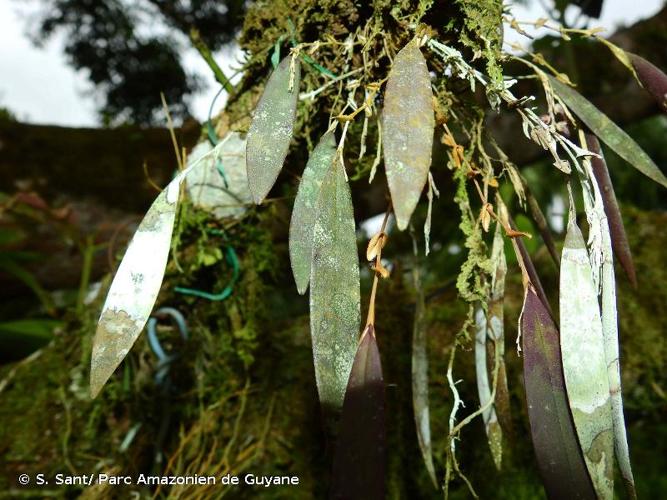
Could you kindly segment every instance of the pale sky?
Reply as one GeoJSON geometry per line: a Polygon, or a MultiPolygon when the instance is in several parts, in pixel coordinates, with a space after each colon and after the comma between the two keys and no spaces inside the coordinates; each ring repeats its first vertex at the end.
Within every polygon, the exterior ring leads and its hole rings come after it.
{"type": "MultiPolygon", "coordinates": [[[[9,108],[21,121],[68,126],[97,126],[95,99],[91,85],[87,80],[84,72],[77,72],[67,65],[62,49],[62,37],[53,39],[42,48],[35,48],[26,36],[25,9],[15,0],[0,0],[0,105],[9,108]]],[[[607,28],[609,34],[621,25],[630,25],[641,19],[650,17],[662,7],[664,0],[605,0],[601,19],[593,24],[607,28]]],[[[193,97],[192,106],[195,117],[201,121],[205,120],[211,100],[219,88],[207,66],[193,49],[188,49],[185,55],[186,70],[197,73],[206,82],[208,89],[193,97]]],[[[518,6],[513,7],[514,16],[521,20],[534,20],[545,15],[538,1],[532,0],[529,8],[518,6]]],[[[218,62],[228,74],[234,72],[229,68],[239,65],[234,61],[242,56],[237,48],[216,55],[218,62]]],[[[525,45],[527,40],[507,29],[505,35],[506,41],[517,41],[525,45]]],[[[215,107],[225,102],[223,95],[215,107]]]]}

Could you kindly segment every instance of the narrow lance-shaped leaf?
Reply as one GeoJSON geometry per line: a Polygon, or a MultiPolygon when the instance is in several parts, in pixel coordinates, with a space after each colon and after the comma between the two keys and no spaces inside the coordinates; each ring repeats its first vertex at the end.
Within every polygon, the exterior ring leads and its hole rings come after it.
{"type": "Polygon", "coordinates": [[[532,440],[541,476],[548,498],[552,500],[571,499],[594,500],[596,496],[581,451],[568,404],[562,367],[558,330],[549,312],[536,293],[533,285],[528,284],[519,321],[519,328],[523,346],[523,362],[524,380],[529,420],[532,440]]]}
{"type": "Polygon", "coordinates": [[[486,364],[493,366],[496,356],[498,360],[498,370],[495,400],[494,404],[501,427],[504,431],[511,431],[511,413],[504,355],[505,351],[504,320],[504,300],[505,280],[507,268],[501,224],[497,224],[491,252],[492,267],[492,279],[490,299],[488,305],[488,323],[487,328],[488,336],[492,341],[488,346],[487,352],[491,362],[486,364]]]}
{"type": "Polygon", "coordinates": [[[561,346],[563,369],[569,402],[579,441],[589,473],[598,497],[605,500],[613,498],[613,476],[614,454],[612,412],[601,318],[591,265],[583,237],[576,223],[576,218],[572,206],[561,261],[560,284],[560,302],[561,346]]]}
{"type": "MultiPolygon", "coordinates": [[[[529,253],[525,245],[521,236],[513,238],[513,240],[516,249],[518,249],[521,259],[522,260],[529,278],[542,302],[543,302],[552,317],[554,317],[547,297],[529,253]]],[[[511,216],[508,213],[508,219],[511,229],[516,231],[517,227],[511,216]]]]}
{"type": "Polygon", "coordinates": [[[548,76],[550,82],[555,92],[595,135],[619,155],[645,175],[663,186],[667,188],[667,178],[653,161],[630,136],[621,129],[604,114],[585,98],[572,88],[562,83],[554,77],[548,76]]]}
{"type": "Polygon", "coordinates": [[[626,53],[629,58],[639,80],[644,87],[656,101],[660,107],[662,111],[667,113],[667,75],[650,62],[635,54],[631,53],[626,53]]]}
{"type": "Polygon", "coordinates": [[[480,304],[477,304],[475,310],[475,325],[476,329],[475,342],[475,361],[477,386],[480,403],[480,407],[486,407],[482,412],[482,416],[489,445],[495,466],[500,470],[502,457],[502,434],[495,410],[492,402],[491,387],[487,365],[487,349],[486,345],[487,337],[487,321],[486,314],[480,304]]]}
{"type": "Polygon", "coordinates": [[[373,325],[368,325],[362,335],[354,360],[346,390],[334,460],[332,477],[331,498],[343,500],[358,499],[385,499],[386,439],[385,391],[380,357],[373,325]]]}
{"type": "MultiPolygon", "coordinates": [[[[621,384],[619,344],[616,299],[616,288],[610,231],[611,224],[607,225],[603,219],[602,230],[602,253],[603,257],[601,279],[602,327],[611,401],[614,437],[614,446],[620,471],[630,498],[637,499],[630,459],[623,408],[621,384]]],[[[597,197],[601,195],[602,185],[598,184],[594,187],[597,197]]]]}
{"type": "Polygon", "coordinates": [[[429,408],[428,371],[427,336],[424,319],[425,301],[419,266],[417,247],[415,240],[414,245],[415,260],[413,270],[414,283],[416,294],[416,301],[412,343],[412,358],[411,362],[412,378],[412,391],[414,415],[418,440],[423,459],[428,473],[435,487],[438,487],[432,455],[432,449],[429,408]]]}
{"type": "Polygon", "coordinates": [[[386,174],[398,228],[405,229],[424,189],[430,167],[435,123],[433,105],[433,97],[428,69],[416,39],[406,45],[395,57],[386,86],[383,115],[383,142],[386,174]]]}
{"type": "Polygon", "coordinates": [[[356,352],[360,320],[360,295],[359,266],[351,195],[342,164],[336,160],[322,182],[313,237],[310,301],[310,322],[316,381],[320,400],[325,414],[337,413],[341,408],[352,363],[356,352]]]}
{"type": "Polygon", "coordinates": [[[532,192],[527,185],[524,186],[526,195],[528,207],[532,218],[549,252],[549,253],[558,268],[560,265],[560,257],[556,249],[555,243],[546,219],[541,209],[537,200],[534,196],[532,192]]]}
{"type": "Polygon", "coordinates": [[[304,294],[308,286],[310,278],[313,241],[313,234],[318,200],[323,179],[332,167],[336,152],[334,132],[328,132],[322,137],[310,156],[302,177],[294,204],[291,219],[289,231],[289,246],[291,265],[298,292],[304,294]]]}
{"type": "Polygon", "coordinates": [[[256,204],[261,203],[273,186],[281,170],[288,151],[296,118],[296,109],[300,76],[300,67],[299,58],[288,55],[280,63],[271,75],[255,110],[247,138],[246,158],[249,189],[256,204]]]}
{"type": "Polygon", "coordinates": [[[630,248],[624,226],[620,210],[615,195],[608,168],[603,156],[597,137],[591,134],[585,134],[586,142],[590,151],[598,154],[601,157],[592,157],[591,160],[592,171],[599,188],[611,235],[611,241],[614,252],[634,288],[636,288],[637,284],[636,274],[630,248]]]}
{"type": "Polygon", "coordinates": [[[125,357],[143,329],[155,303],[163,279],[168,257],[181,184],[188,173],[211,156],[217,154],[227,141],[223,140],[214,149],[202,156],[174,178],[170,183],[157,197],[137,229],[118,268],[104,304],[93,341],[91,364],[90,385],[91,396],[95,397],[109,378],[125,357]]]}

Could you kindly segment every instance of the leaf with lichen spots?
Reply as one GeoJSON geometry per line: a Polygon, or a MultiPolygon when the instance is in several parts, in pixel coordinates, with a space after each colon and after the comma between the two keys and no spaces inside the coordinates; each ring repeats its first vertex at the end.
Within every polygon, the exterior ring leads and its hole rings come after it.
{"type": "Polygon", "coordinates": [[[500,428],[495,410],[491,401],[491,390],[487,365],[487,350],[486,346],[487,336],[487,322],[486,313],[478,303],[475,309],[475,361],[477,386],[480,403],[480,407],[485,407],[482,413],[482,416],[488,443],[490,448],[494,463],[497,469],[501,469],[502,451],[502,431],[500,428]]]}
{"type": "Polygon", "coordinates": [[[636,288],[637,284],[636,274],[632,257],[619,206],[617,201],[607,165],[602,153],[599,142],[595,136],[591,134],[586,134],[586,142],[590,151],[597,153],[600,157],[591,157],[591,165],[593,174],[598,185],[601,196],[611,235],[611,241],[614,252],[632,285],[636,288]]]}
{"type": "Polygon", "coordinates": [[[107,296],[98,324],[93,343],[91,363],[90,386],[91,396],[95,398],[103,386],[125,357],[143,329],[157,298],[167,263],[181,183],[192,166],[181,173],[160,193],[146,214],[135,233],[119,266],[107,296]]]}
{"type": "Polygon", "coordinates": [[[313,233],[317,204],[323,179],[331,169],[336,153],[336,146],[333,132],[328,132],[322,138],[311,154],[303,174],[293,208],[289,231],[289,246],[291,266],[299,294],[304,294],[310,280],[313,240],[313,233]]]}
{"type": "Polygon", "coordinates": [[[360,320],[360,278],[353,209],[351,195],[342,164],[336,159],[323,180],[318,201],[313,236],[310,293],[310,322],[316,381],[320,400],[325,414],[338,412],[342,405],[350,371],[356,351],[360,320]]]}
{"type": "Polygon", "coordinates": [[[528,284],[519,321],[519,327],[523,345],[523,355],[524,381],[531,435],[539,469],[548,499],[571,499],[592,500],[596,498],[585,464],[569,409],[562,367],[558,330],[549,312],[537,295],[533,286],[528,284]]]}
{"type": "Polygon", "coordinates": [[[271,75],[254,112],[253,119],[248,133],[246,157],[249,188],[255,203],[260,204],[272,188],[281,170],[288,151],[296,118],[296,109],[300,76],[300,62],[295,57],[292,65],[292,55],[288,55],[281,62],[271,75]],[[292,75],[291,65],[294,71],[292,75]]]}
{"type": "Polygon", "coordinates": [[[579,441],[594,488],[599,498],[613,499],[613,476],[614,454],[612,411],[601,317],[591,264],[583,237],[576,223],[576,216],[571,212],[561,259],[560,286],[560,341],[564,375],[570,407],[579,441]]]}
{"type": "Polygon", "coordinates": [[[398,228],[403,231],[406,227],[423,191],[431,163],[432,148],[435,123],[433,105],[433,97],[428,69],[416,39],[403,48],[395,57],[386,86],[383,115],[383,142],[386,174],[398,228]]]}
{"type": "Polygon", "coordinates": [[[373,326],[368,324],[363,333],[357,349],[346,390],[333,466],[331,494],[331,499],[381,499],[385,497],[386,443],[386,432],[385,425],[386,417],[385,390],[380,356],[373,326]]]}
{"type": "Polygon", "coordinates": [[[653,161],[634,140],[585,98],[572,88],[562,83],[554,77],[548,76],[551,85],[556,93],[564,102],[594,134],[620,156],[645,175],[663,186],[667,188],[667,178],[653,161]]]}

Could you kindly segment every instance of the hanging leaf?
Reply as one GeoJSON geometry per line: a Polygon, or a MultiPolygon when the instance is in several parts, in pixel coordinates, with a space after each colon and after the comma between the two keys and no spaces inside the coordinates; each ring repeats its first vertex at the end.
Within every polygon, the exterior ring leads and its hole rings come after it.
{"type": "Polygon", "coordinates": [[[93,341],[91,364],[90,385],[91,396],[94,398],[127,354],[143,329],[155,303],[163,279],[168,257],[181,183],[190,170],[201,162],[195,162],[175,178],[170,183],[157,197],[143,219],[133,237],[119,266],[109,291],[101,314],[93,341]]]}
{"type": "MultiPolygon", "coordinates": [[[[616,289],[612,251],[612,242],[610,232],[610,225],[603,224],[602,233],[602,247],[603,257],[601,279],[602,328],[605,352],[605,359],[608,375],[612,412],[614,439],[614,446],[620,471],[630,498],[637,499],[630,459],[623,408],[621,384],[619,343],[616,300],[616,289]]],[[[598,195],[602,190],[602,186],[599,182],[596,190],[598,195]]],[[[586,143],[590,145],[589,138],[586,143]]]]}
{"type": "Polygon", "coordinates": [[[584,458],[596,492],[600,499],[613,499],[613,470],[614,460],[612,412],[601,318],[591,265],[583,237],[576,223],[576,217],[571,210],[561,261],[560,284],[560,299],[561,347],[564,377],[572,415],[584,458]]]}
{"type": "Polygon", "coordinates": [[[651,63],[638,55],[631,53],[626,53],[629,58],[639,80],[644,87],[656,101],[663,112],[667,112],[667,75],[651,63]]]}
{"type": "Polygon", "coordinates": [[[416,240],[413,240],[414,246],[415,260],[413,270],[414,283],[416,294],[415,314],[413,327],[411,368],[412,374],[412,391],[414,415],[419,446],[428,473],[434,486],[438,488],[438,482],[436,477],[432,454],[429,402],[428,375],[427,336],[424,318],[425,308],[425,296],[420,273],[416,240]]]}
{"type": "Polygon", "coordinates": [[[560,265],[560,257],[556,249],[555,243],[546,219],[540,207],[538,202],[526,184],[525,191],[529,210],[532,218],[549,252],[549,253],[558,268],[560,265]]]}
{"type": "Polygon", "coordinates": [[[595,135],[619,155],[645,175],[663,186],[667,188],[667,179],[650,157],[646,154],[636,142],[590,102],[576,91],[553,77],[547,76],[555,92],[595,135]]]}
{"type": "Polygon", "coordinates": [[[346,390],[333,466],[331,498],[344,500],[357,499],[385,499],[386,440],[385,417],[385,395],[381,361],[373,326],[368,324],[363,333],[354,360],[346,390]]]}
{"type": "MultiPolygon", "coordinates": [[[[546,295],[529,253],[523,241],[523,237],[516,237],[512,239],[516,250],[518,250],[520,258],[522,260],[529,278],[541,300],[547,308],[551,316],[554,317],[546,295]]],[[[511,216],[508,213],[508,219],[511,230],[517,231],[517,227],[511,216]]]]}
{"type": "Polygon", "coordinates": [[[505,280],[507,268],[501,224],[497,223],[491,252],[492,270],[492,279],[490,299],[488,305],[488,323],[487,328],[488,336],[492,341],[487,350],[492,361],[498,358],[498,371],[496,387],[496,394],[494,403],[497,415],[502,429],[509,432],[512,428],[511,421],[511,413],[504,355],[505,350],[504,321],[504,300],[505,280]]]}
{"type": "MultiPolygon", "coordinates": [[[[246,140],[237,132],[231,132],[226,135],[226,144],[218,154],[208,156],[203,165],[190,173],[186,181],[188,194],[194,205],[213,214],[218,219],[230,217],[240,218],[246,211],[247,207],[252,201],[248,186],[246,164],[246,140]]],[[[188,155],[188,165],[199,161],[201,157],[208,154],[213,148],[208,140],[198,144],[188,155]]]]}
{"type": "Polygon", "coordinates": [[[355,355],[360,321],[360,293],[359,268],[352,201],[342,164],[336,159],[322,183],[313,235],[313,247],[311,272],[310,315],[312,343],[316,380],[320,401],[325,413],[336,413],[341,408],[352,363],[355,355]]]}
{"type": "Polygon", "coordinates": [[[476,328],[475,343],[475,361],[477,386],[480,403],[480,407],[487,407],[482,411],[482,416],[489,445],[496,469],[501,469],[502,451],[502,433],[492,401],[491,390],[487,366],[487,350],[486,346],[487,334],[487,320],[486,315],[481,305],[477,304],[475,310],[475,324],[476,328]]]}
{"type": "Polygon", "coordinates": [[[334,132],[328,132],[322,138],[311,154],[303,174],[293,208],[289,231],[289,245],[291,265],[297,288],[299,294],[305,294],[310,279],[313,239],[313,234],[317,204],[323,179],[332,166],[336,152],[334,132]]]}
{"type": "Polygon", "coordinates": [[[430,78],[426,62],[415,39],[403,48],[396,56],[386,84],[383,117],[383,142],[386,174],[398,228],[402,231],[406,228],[426,183],[428,172],[430,167],[435,123],[430,78]]]}
{"type": "Polygon", "coordinates": [[[296,118],[296,108],[300,75],[300,67],[299,58],[288,55],[280,63],[271,75],[254,112],[252,122],[248,133],[246,157],[249,188],[255,203],[260,204],[272,188],[281,170],[288,151],[296,118]]]}
{"type": "Polygon", "coordinates": [[[601,157],[591,157],[591,163],[593,174],[598,185],[611,234],[611,241],[614,252],[632,285],[636,288],[637,284],[636,274],[631,253],[620,210],[616,199],[614,190],[606,163],[603,156],[597,137],[591,134],[586,134],[586,142],[590,151],[597,153],[601,157]]]}
{"type": "Polygon", "coordinates": [[[568,499],[594,500],[596,496],[581,451],[568,405],[562,366],[558,332],[550,313],[538,296],[534,288],[529,284],[525,294],[524,302],[519,321],[519,327],[523,345],[523,358],[524,380],[531,435],[540,473],[548,498],[553,500],[568,499]]]}

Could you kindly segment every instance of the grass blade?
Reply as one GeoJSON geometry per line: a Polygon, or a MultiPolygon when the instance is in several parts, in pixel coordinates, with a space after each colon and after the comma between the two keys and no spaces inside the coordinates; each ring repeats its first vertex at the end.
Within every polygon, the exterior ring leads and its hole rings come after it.
{"type": "Polygon", "coordinates": [[[249,188],[255,203],[260,204],[272,188],[281,170],[288,151],[296,118],[296,109],[300,76],[300,64],[298,59],[288,55],[280,63],[271,75],[255,110],[247,138],[246,160],[249,188]]]}
{"type": "Polygon", "coordinates": [[[294,204],[291,219],[289,231],[289,246],[291,266],[299,294],[304,294],[308,286],[310,279],[313,239],[313,234],[317,204],[321,186],[325,176],[332,166],[336,152],[334,132],[328,132],[322,137],[310,156],[302,177],[294,204]]]}
{"type": "Polygon", "coordinates": [[[428,69],[416,39],[404,47],[396,56],[386,84],[382,127],[386,174],[398,227],[401,231],[406,228],[426,183],[431,160],[435,122],[433,106],[433,97],[428,69]]]}

